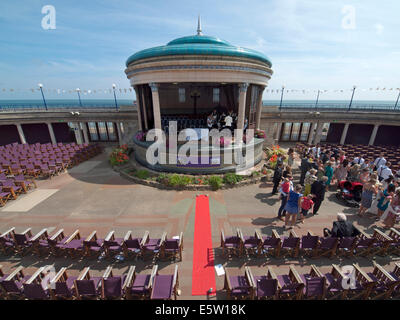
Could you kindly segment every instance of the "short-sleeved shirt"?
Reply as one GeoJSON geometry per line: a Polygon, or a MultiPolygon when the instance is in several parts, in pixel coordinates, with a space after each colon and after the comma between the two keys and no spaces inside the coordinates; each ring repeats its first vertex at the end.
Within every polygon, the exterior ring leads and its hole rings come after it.
{"type": "Polygon", "coordinates": [[[228,116],[225,117],[224,122],[225,120],[225,125],[229,127],[232,125],[232,121],[233,121],[232,117],[228,115],[228,116]]]}
{"type": "Polygon", "coordinates": [[[308,210],[313,206],[314,202],[310,199],[307,197],[303,197],[302,200],[303,198],[302,206],[301,204],[302,209],[308,210]]]}
{"type": "Polygon", "coordinates": [[[299,193],[297,193],[294,191],[290,191],[289,195],[288,204],[289,205],[293,207],[297,207],[298,205],[298,199],[303,195],[299,193]]]}

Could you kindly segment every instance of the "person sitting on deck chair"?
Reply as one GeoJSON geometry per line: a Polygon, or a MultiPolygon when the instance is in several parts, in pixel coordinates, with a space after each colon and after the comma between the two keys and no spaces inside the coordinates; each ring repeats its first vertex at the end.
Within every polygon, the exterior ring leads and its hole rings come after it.
{"type": "Polygon", "coordinates": [[[324,228],[323,232],[325,237],[335,237],[339,238],[346,237],[354,237],[360,234],[360,232],[352,223],[347,221],[347,216],[343,213],[338,213],[337,216],[337,221],[334,221],[332,230],[327,229],[329,228],[324,228]]]}

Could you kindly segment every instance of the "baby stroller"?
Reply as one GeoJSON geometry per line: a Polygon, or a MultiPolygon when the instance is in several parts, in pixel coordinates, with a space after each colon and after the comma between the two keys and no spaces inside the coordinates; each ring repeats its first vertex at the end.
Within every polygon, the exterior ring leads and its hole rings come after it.
{"type": "Polygon", "coordinates": [[[336,196],[339,200],[344,202],[347,206],[354,207],[359,207],[360,205],[363,186],[360,182],[351,182],[347,180],[344,180],[339,182],[339,189],[336,195],[336,196]]]}

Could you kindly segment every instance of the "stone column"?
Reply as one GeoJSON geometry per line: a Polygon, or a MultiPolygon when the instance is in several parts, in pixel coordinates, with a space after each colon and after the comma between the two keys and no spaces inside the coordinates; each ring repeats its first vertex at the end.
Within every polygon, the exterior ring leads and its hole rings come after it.
{"type": "Polygon", "coordinates": [[[256,112],[256,129],[260,129],[261,117],[263,103],[262,100],[263,93],[265,88],[264,86],[260,86],[259,89],[258,102],[256,112]]]}
{"type": "Polygon", "coordinates": [[[321,138],[322,134],[323,124],[325,123],[318,121],[315,135],[314,140],[314,144],[316,144],[320,143],[321,138]]]}
{"type": "Polygon", "coordinates": [[[307,144],[310,145],[311,145],[314,137],[314,132],[316,128],[317,123],[316,122],[312,122],[310,125],[309,137],[308,138],[307,144]]]}
{"type": "Polygon", "coordinates": [[[89,144],[89,140],[88,131],[87,127],[86,122],[81,122],[80,125],[83,128],[84,142],[89,144]]]}
{"type": "Polygon", "coordinates": [[[21,124],[16,124],[17,129],[19,134],[20,139],[22,144],[26,144],[27,143],[25,137],[21,124]]]}
{"type": "Polygon", "coordinates": [[[142,101],[143,107],[143,111],[144,111],[142,115],[143,117],[144,122],[145,130],[148,130],[148,124],[146,108],[145,92],[144,87],[141,91],[142,101]]]}
{"type": "Polygon", "coordinates": [[[275,124],[277,125],[277,126],[275,134],[275,138],[273,138],[277,141],[275,142],[278,142],[280,137],[280,133],[282,128],[283,123],[281,122],[275,124]]]}
{"type": "Polygon", "coordinates": [[[141,111],[139,97],[139,91],[137,87],[138,86],[134,86],[134,88],[136,96],[137,111],[138,117],[139,130],[142,131],[142,123],[141,119],[142,119],[141,111]]]}
{"type": "Polygon", "coordinates": [[[348,129],[349,127],[349,123],[346,123],[343,130],[340,141],[341,146],[342,145],[346,144],[345,143],[346,138],[348,129]]]}
{"type": "Polygon", "coordinates": [[[76,141],[77,144],[81,144],[83,143],[82,139],[82,135],[80,127],[79,122],[74,122],[74,130],[76,141]]]}
{"type": "Polygon", "coordinates": [[[161,124],[160,104],[159,98],[159,94],[158,89],[159,85],[155,83],[149,83],[152,93],[153,106],[154,126],[155,129],[162,129],[161,124]]]}
{"type": "MultiPolygon", "coordinates": [[[[116,123],[115,123],[117,128],[118,138],[119,144],[120,146],[123,145],[122,140],[122,136],[121,127],[119,122],[118,122],[116,123]]],[[[139,122],[140,124],[140,121],[139,122]]]]}
{"type": "Polygon", "coordinates": [[[374,145],[374,143],[378,130],[380,125],[379,124],[375,124],[372,132],[371,137],[370,135],[369,145],[372,145],[370,146],[374,145]]]}
{"type": "Polygon", "coordinates": [[[247,89],[249,85],[248,83],[243,83],[239,84],[239,94],[240,92],[239,99],[238,116],[237,125],[237,129],[244,129],[245,109],[246,99],[247,89]]]}
{"type": "Polygon", "coordinates": [[[52,144],[55,145],[53,144],[57,144],[56,138],[54,132],[53,128],[51,123],[47,123],[50,136],[52,144]]]}

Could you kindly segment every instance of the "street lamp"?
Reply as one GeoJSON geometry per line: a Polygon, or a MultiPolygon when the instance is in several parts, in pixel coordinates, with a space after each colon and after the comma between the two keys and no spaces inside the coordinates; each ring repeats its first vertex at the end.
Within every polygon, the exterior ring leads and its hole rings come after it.
{"type": "Polygon", "coordinates": [[[400,93],[400,88],[397,88],[399,92],[397,98],[394,108],[395,110],[397,106],[399,101],[400,93]]]}
{"type": "Polygon", "coordinates": [[[281,109],[282,105],[283,95],[285,87],[286,86],[282,85],[282,89],[280,103],[279,111],[281,109]]]}
{"type": "Polygon", "coordinates": [[[44,95],[43,90],[43,88],[42,90],[43,86],[40,82],[38,85],[40,89],[42,96],[44,104],[46,111],[48,110],[48,109],[44,95]]]}
{"type": "Polygon", "coordinates": [[[114,96],[115,104],[117,112],[118,110],[118,106],[116,96],[115,90],[116,86],[115,84],[112,84],[114,96]]]}
{"type": "Polygon", "coordinates": [[[318,88],[317,100],[316,98],[315,108],[317,108],[318,103],[319,99],[320,91],[318,88]]]}
{"type": "Polygon", "coordinates": [[[354,84],[353,89],[353,90],[351,98],[349,105],[348,110],[349,111],[351,107],[354,95],[354,94],[356,87],[354,84]]]}
{"type": "Polygon", "coordinates": [[[79,103],[80,107],[82,107],[82,104],[80,94],[80,90],[81,92],[80,88],[77,88],[76,90],[78,95],[79,103]]]}

